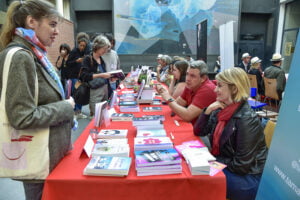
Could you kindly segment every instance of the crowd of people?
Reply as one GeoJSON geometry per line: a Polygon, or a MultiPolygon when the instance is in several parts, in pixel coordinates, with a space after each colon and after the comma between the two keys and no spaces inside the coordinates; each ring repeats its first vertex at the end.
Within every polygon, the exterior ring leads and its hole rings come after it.
{"type": "MultiPolygon", "coordinates": [[[[79,33],[76,38],[76,45],[72,50],[68,44],[61,44],[59,48],[59,55],[54,68],[46,55],[46,48],[51,46],[59,32],[57,26],[60,16],[52,4],[44,0],[29,0],[27,1],[15,1],[8,7],[7,19],[0,35],[1,48],[0,59],[0,79],[2,79],[2,70],[7,52],[15,46],[20,46],[27,51],[19,51],[15,54],[9,71],[6,94],[6,102],[7,116],[13,128],[20,129],[50,127],[49,149],[50,159],[50,172],[71,148],[71,129],[74,124],[74,112],[77,118],[87,118],[81,111],[82,105],[76,104],[66,88],[67,85],[74,91],[77,80],[90,83],[90,117],[94,116],[96,103],[108,99],[112,91],[117,88],[117,79],[112,79],[108,71],[120,69],[120,63],[117,53],[113,50],[114,42],[112,35],[96,35],[92,41],[86,33],[79,33]],[[38,78],[38,103],[34,101],[35,76],[38,78]],[[68,80],[71,85],[67,84],[68,80]]],[[[220,71],[220,59],[218,57],[216,81],[209,80],[207,63],[200,60],[194,60],[190,57],[171,56],[159,54],[157,58],[157,81],[166,84],[168,89],[159,83],[156,87],[157,91],[175,114],[184,120],[192,123],[194,128],[194,134],[198,136],[208,136],[212,154],[221,162],[228,166],[224,171],[227,183],[227,197],[233,200],[238,199],[254,199],[261,177],[267,155],[267,149],[260,119],[247,103],[250,89],[250,85],[247,73],[256,74],[258,85],[258,92],[263,95],[263,87],[262,76],[277,79],[277,91],[281,98],[286,82],[284,71],[280,67],[283,59],[280,54],[274,54],[271,59],[272,65],[263,72],[261,68],[261,60],[257,57],[252,57],[247,53],[243,53],[241,62],[238,67],[234,67],[220,71]]],[[[43,187],[43,180],[27,181],[23,180],[26,199],[41,199],[43,187]]]]}

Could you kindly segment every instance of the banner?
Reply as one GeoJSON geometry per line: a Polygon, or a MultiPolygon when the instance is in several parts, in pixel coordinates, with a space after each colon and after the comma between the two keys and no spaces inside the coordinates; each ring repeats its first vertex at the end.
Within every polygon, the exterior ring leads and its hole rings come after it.
{"type": "Polygon", "coordinates": [[[289,200],[300,199],[300,143],[299,145],[300,138],[299,127],[300,117],[300,85],[299,81],[300,73],[300,37],[299,34],[289,74],[284,96],[280,110],[278,121],[275,130],[263,174],[257,195],[256,200],[267,200],[271,199],[282,200],[289,200]]]}

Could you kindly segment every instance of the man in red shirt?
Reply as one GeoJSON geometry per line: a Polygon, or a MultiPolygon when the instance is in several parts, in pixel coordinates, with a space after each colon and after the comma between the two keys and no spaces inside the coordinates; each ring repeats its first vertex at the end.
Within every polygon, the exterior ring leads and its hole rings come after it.
{"type": "Polygon", "coordinates": [[[197,118],[202,112],[204,108],[208,106],[212,103],[216,101],[216,93],[214,92],[215,84],[209,80],[207,75],[208,71],[207,65],[202,61],[195,61],[190,64],[187,70],[186,77],[186,86],[182,94],[175,100],[168,92],[165,88],[160,85],[157,86],[157,90],[162,97],[168,104],[172,111],[182,118],[183,120],[192,122],[194,124],[197,118]]]}

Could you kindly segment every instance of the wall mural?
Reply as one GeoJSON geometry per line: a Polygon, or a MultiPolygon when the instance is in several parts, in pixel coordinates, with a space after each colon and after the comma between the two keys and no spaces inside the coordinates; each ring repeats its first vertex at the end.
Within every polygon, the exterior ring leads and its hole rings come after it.
{"type": "Polygon", "coordinates": [[[119,54],[156,54],[160,53],[169,54],[196,54],[196,25],[207,18],[208,40],[208,54],[219,54],[219,34],[218,27],[223,24],[229,21],[238,21],[239,1],[235,0],[149,0],[145,1],[135,0],[114,0],[114,33],[116,40],[116,49],[119,54]]]}

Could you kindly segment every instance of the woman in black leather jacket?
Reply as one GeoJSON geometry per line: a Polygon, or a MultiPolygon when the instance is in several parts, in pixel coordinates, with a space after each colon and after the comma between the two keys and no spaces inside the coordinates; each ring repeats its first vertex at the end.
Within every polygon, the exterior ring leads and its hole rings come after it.
{"type": "Polygon", "coordinates": [[[247,75],[242,69],[236,68],[230,68],[216,75],[217,85],[215,91],[217,94],[217,101],[211,104],[199,117],[194,126],[194,134],[200,136],[209,136],[212,147],[212,154],[216,157],[218,161],[228,165],[223,171],[226,175],[227,187],[227,198],[230,198],[231,200],[240,199],[246,200],[255,199],[256,194],[267,155],[267,150],[262,126],[260,121],[256,114],[250,107],[247,102],[250,89],[250,84],[247,75]]]}

